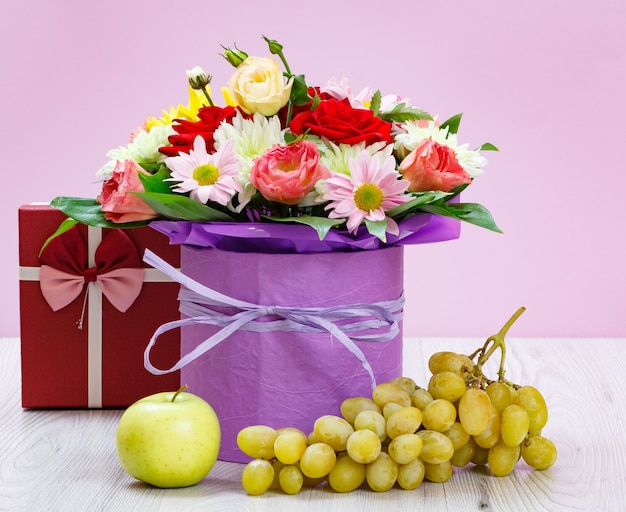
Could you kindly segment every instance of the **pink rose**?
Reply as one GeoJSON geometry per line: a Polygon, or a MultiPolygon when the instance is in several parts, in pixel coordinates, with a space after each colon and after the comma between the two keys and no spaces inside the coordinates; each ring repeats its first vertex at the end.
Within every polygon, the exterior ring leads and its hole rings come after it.
{"type": "Polygon", "coordinates": [[[418,147],[407,155],[401,163],[398,170],[410,184],[408,190],[412,192],[435,190],[447,192],[456,187],[471,182],[470,176],[459,163],[453,150],[447,146],[425,138],[418,147]]]}
{"type": "Polygon", "coordinates": [[[292,144],[280,146],[275,145],[259,157],[255,159],[250,174],[250,179],[253,185],[258,189],[265,199],[291,205],[299,203],[314,187],[318,180],[330,177],[330,171],[319,162],[320,156],[318,148],[313,142],[303,140],[292,144]]]}
{"type": "Polygon", "coordinates": [[[128,192],[141,192],[145,190],[137,174],[144,171],[133,161],[127,160],[117,162],[111,176],[103,184],[101,193],[96,199],[102,206],[102,210],[105,214],[105,218],[116,223],[122,223],[140,221],[153,218],[158,215],[141,199],[137,196],[128,192]]]}

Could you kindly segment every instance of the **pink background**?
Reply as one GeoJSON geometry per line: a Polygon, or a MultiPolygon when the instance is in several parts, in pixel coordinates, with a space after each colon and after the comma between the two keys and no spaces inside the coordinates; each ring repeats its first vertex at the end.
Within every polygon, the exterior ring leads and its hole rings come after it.
{"type": "Polygon", "coordinates": [[[324,0],[301,2],[272,0],[219,2],[158,0],[90,2],[26,0],[0,3],[0,74],[2,98],[2,191],[0,210],[5,236],[0,258],[0,336],[18,336],[17,211],[20,204],[49,200],[57,195],[95,196],[99,190],[94,178],[110,148],[125,144],[130,131],[169,104],[187,101],[185,70],[199,64],[214,76],[215,90],[226,81],[233,69],[219,56],[220,46],[236,44],[254,55],[267,55],[261,33],[283,42],[292,69],[317,84],[345,73],[356,90],[369,86],[407,97],[415,104],[444,118],[464,111],[459,138],[475,147],[488,140],[499,146],[501,153],[488,153],[487,173],[476,180],[463,199],[487,205],[506,234],[500,235],[465,225],[460,240],[433,245],[409,247],[406,252],[406,336],[489,336],[521,305],[529,308],[510,333],[515,336],[548,337],[626,337],[626,261],[623,194],[626,184],[623,132],[626,83],[626,3],[620,0],[503,2],[496,0],[429,2],[414,0],[343,2],[324,0]]]}

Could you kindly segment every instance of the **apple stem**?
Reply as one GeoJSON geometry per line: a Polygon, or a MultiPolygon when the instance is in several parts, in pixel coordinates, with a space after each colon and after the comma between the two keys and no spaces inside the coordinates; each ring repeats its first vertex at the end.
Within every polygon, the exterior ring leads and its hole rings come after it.
{"type": "Polygon", "coordinates": [[[188,387],[186,384],[179,388],[173,396],[171,400],[171,402],[174,402],[175,400],[181,392],[185,391],[188,387]]]}

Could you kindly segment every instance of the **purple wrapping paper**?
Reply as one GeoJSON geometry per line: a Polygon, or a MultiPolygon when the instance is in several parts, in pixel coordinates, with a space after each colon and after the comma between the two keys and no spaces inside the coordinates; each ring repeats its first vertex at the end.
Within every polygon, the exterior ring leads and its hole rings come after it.
{"type": "MultiPolygon", "coordinates": [[[[250,460],[236,445],[237,432],[248,425],[263,424],[276,428],[294,426],[309,434],[317,417],[327,414],[340,414],[340,402],[351,396],[371,396],[371,378],[357,358],[329,333],[267,332],[238,331],[181,370],[181,383],[189,385],[189,391],[203,397],[217,411],[222,431],[222,443],[219,460],[242,462],[250,460]]],[[[403,292],[403,250],[401,246],[369,251],[304,254],[273,254],[223,251],[182,245],[181,250],[181,270],[185,275],[223,294],[257,304],[296,307],[324,307],[396,300],[403,292]]],[[[384,382],[402,375],[402,331],[400,322],[400,332],[388,342],[356,342],[373,368],[377,382],[384,382]]],[[[187,354],[218,329],[212,326],[192,325],[181,328],[181,354],[187,354]]]]}
{"type": "Polygon", "coordinates": [[[458,238],[460,234],[460,221],[440,216],[428,214],[419,214],[399,222],[399,235],[388,235],[386,244],[368,233],[365,227],[361,226],[355,236],[333,229],[320,241],[316,231],[311,227],[301,224],[272,222],[262,223],[222,223],[218,222],[204,223],[184,221],[154,221],[149,226],[169,236],[171,244],[182,244],[203,247],[213,247],[227,251],[242,252],[277,253],[313,253],[333,251],[347,251],[370,250],[390,246],[439,242],[458,238]]]}

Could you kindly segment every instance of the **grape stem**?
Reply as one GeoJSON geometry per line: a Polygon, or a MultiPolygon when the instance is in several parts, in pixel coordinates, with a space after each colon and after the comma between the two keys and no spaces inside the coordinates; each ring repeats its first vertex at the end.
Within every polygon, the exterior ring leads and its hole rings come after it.
{"type": "Polygon", "coordinates": [[[510,318],[504,325],[497,334],[490,336],[486,341],[482,347],[469,356],[472,360],[478,355],[478,359],[476,364],[478,373],[482,374],[482,366],[491,356],[499,347],[501,353],[500,364],[498,374],[498,380],[512,385],[512,383],[507,382],[504,378],[505,371],[504,366],[506,354],[506,348],[505,337],[508,331],[513,324],[525,310],[525,307],[520,307],[510,318]]]}

